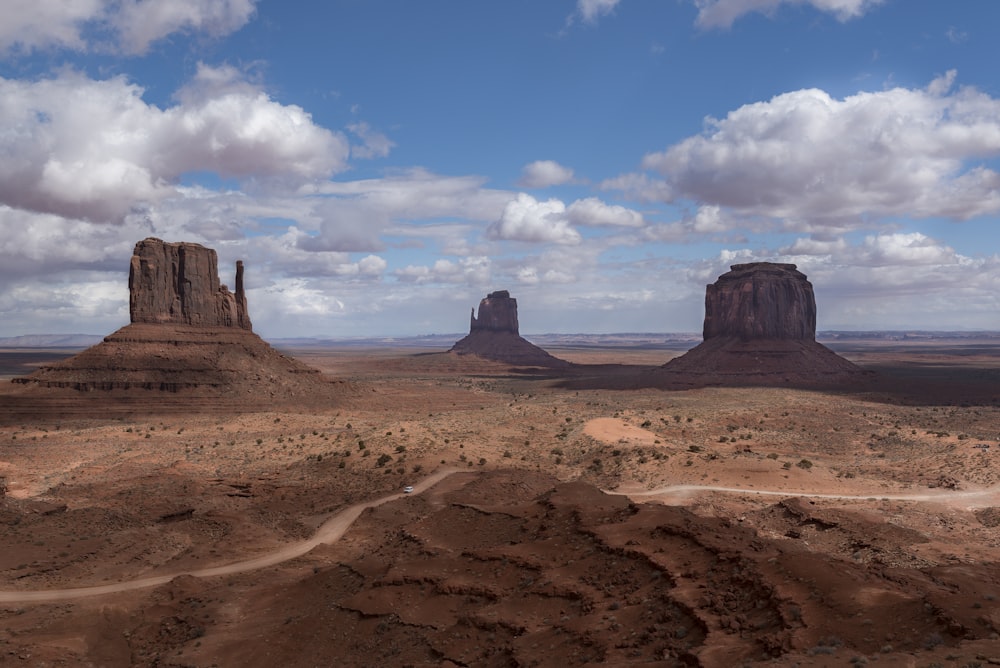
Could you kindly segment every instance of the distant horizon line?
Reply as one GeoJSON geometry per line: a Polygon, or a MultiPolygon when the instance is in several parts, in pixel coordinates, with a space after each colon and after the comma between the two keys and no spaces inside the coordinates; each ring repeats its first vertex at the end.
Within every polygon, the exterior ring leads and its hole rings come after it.
{"type": "MultiPolygon", "coordinates": [[[[940,330],[913,328],[898,328],[894,329],[825,329],[816,331],[816,340],[846,340],[867,338],[888,339],[919,338],[935,339],[950,338],[1000,338],[1000,329],[940,330]]],[[[300,343],[364,343],[441,342],[456,341],[465,336],[466,332],[396,335],[384,334],[341,336],[312,335],[308,336],[267,336],[256,333],[264,340],[278,345],[300,343]]],[[[549,332],[521,334],[521,337],[552,341],[561,340],[566,342],[613,338],[638,340],[659,339],[678,342],[704,339],[702,333],[693,331],[625,332],[549,332]]],[[[0,337],[0,346],[33,348],[58,347],[76,347],[90,345],[104,339],[108,334],[77,333],[35,333],[0,337]]]]}

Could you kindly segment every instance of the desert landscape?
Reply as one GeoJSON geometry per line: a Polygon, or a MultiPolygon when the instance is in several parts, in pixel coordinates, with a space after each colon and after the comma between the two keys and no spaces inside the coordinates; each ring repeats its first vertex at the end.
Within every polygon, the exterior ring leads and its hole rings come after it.
{"type": "MultiPolygon", "coordinates": [[[[226,288],[207,283],[220,300],[194,299],[190,308],[146,307],[152,300],[133,279],[133,323],[86,351],[11,349],[0,352],[0,518],[5,548],[0,555],[0,664],[42,666],[299,666],[796,665],[968,666],[1000,664],[1000,577],[996,557],[1000,534],[1000,343],[992,338],[850,339],[815,343],[811,289],[794,267],[739,265],[732,274],[774,312],[800,314],[764,337],[726,343],[746,317],[706,330],[704,346],[736,362],[692,380],[689,352],[670,346],[580,343],[549,348],[550,366],[522,366],[465,350],[313,346],[277,351],[253,335],[247,319],[193,324],[231,301],[226,288]],[[807,384],[802,359],[820,359],[820,386],[807,384]]],[[[211,279],[214,255],[195,245],[152,244],[159,266],[133,261],[133,272],[153,276],[184,253],[199,254],[211,279]]],[[[485,348],[503,352],[517,336],[516,301],[491,292],[471,331],[500,303],[504,345],[485,348]]],[[[198,285],[195,277],[164,285],[198,285]]]]}

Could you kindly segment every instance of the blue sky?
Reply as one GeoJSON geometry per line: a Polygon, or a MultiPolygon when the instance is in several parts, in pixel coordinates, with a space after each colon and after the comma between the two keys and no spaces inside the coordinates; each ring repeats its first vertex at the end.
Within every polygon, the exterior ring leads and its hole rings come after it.
{"type": "Polygon", "coordinates": [[[128,322],[127,270],[133,244],[148,236],[202,243],[218,250],[223,282],[231,282],[234,261],[244,259],[254,329],[266,337],[415,335],[465,330],[469,309],[490,291],[507,288],[518,300],[522,332],[700,331],[705,286],[735,263],[764,260],[796,263],[816,287],[819,329],[1000,329],[1000,82],[995,73],[1000,3],[925,0],[508,0],[504,2],[361,0],[286,3],[269,0],[11,0],[0,34],[0,334],[109,332],[128,322]]]}

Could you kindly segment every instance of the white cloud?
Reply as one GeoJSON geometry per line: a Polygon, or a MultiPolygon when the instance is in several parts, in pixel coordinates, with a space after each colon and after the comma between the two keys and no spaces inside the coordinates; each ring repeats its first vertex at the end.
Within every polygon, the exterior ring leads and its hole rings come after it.
{"type": "Polygon", "coordinates": [[[619,205],[609,205],[594,197],[574,201],[566,211],[567,218],[573,225],[594,226],[603,226],[642,227],[645,222],[641,213],[619,205]]]}
{"type": "Polygon", "coordinates": [[[723,119],[707,119],[707,132],[684,140],[662,152],[646,155],[642,166],[658,171],[666,182],[654,186],[640,175],[626,175],[604,186],[639,187],[640,192],[672,201],[681,198],[732,209],[742,215],[782,218],[790,228],[808,230],[830,226],[842,229],[866,224],[873,218],[908,215],[920,217],[943,216],[962,219],[1000,211],[1000,175],[984,163],[1000,155],[1000,101],[969,87],[953,91],[954,73],[950,72],[923,89],[897,89],[852,95],[840,101],[817,89],[799,90],[738,108],[723,119]]]}
{"type": "Polygon", "coordinates": [[[311,184],[299,190],[299,195],[311,195],[306,204],[310,211],[308,215],[318,233],[315,237],[302,240],[302,247],[311,250],[376,251],[384,246],[379,235],[397,220],[415,221],[439,218],[452,218],[485,222],[496,220],[511,197],[509,192],[484,188],[485,179],[476,176],[460,177],[441,176],[419,169],[410,169],[379,179],[311,184]]]}
{"type": "Polygon", "coordinates": [[[256,0],[5,0],[3,18],[0,22],[0,51],[29,51],[56,48],[84,51],[107,47],[103,42],[107,37],[116,43],[112,50],[135,55],[146,53],[152,43],[178,32],[192,32],[220,37],[242,28],[253,17],[256,0]],[[101,41],[99,46],[88,41],[84,34],[94,36],[101,41]]]}
{"type": "Polygon", "coordinates": [[[344,168],[348,149],[344,138],[314,124],[307,113],[295,105],[281,105],[240,78],[234,69],[201,66],[193,82],[178,94],[178,105],[163,110],[142,100],[143,89],[121,77],[97,81],[71,71],[38,81],[0,80],[0,125],[8,130],[0,135],[0,203],[13,207],[96,221],[118,222],[133,209],[177,195],[176,182],[187,171],[213,171],[225,177],[296,182],[325,177],[344,168]]]}
{"type": "Polygon", "coordinates": [[[418,265],[410,265],[395,272],[398,279],[405,282],[426,283],[463,284],[473,286],[482,286],[488,284],[492,277],[492,264],[489,258],[485,256],[464,257],[457,262],[446,259],[438,259],[432,266],[418,265]]]}
{"type": "Polygon", "coordinates": [[[508,202],[499,219],[490,225],[487,230],[487,236],[492,239],[531,242],[551,242],[561,244],[578,244],[581,240],[580,234],[571,227],[566,217],[566,207],[560,200],[552,199],[542,202],[524,193],[519,193],[517,198],[508,202]]]}
{"type": "Polygon", "coordinates": [[[600,18],[609,14],[614,10],[621,0],[577,0],[577,5],[574,15],[569,18],[568,22],[572,22],[573,18],[578,17],[587,23],[594,24],[600,18]]]}
{"type": "Polygon", "coordinates": [[[373,130],[367,122],[359,122],[348,125],[347,129],[361,140],[361,145],[351,145],[351,156],[360,159],[368,159],[388,156],[391,150],[395,145],[388,137],[381,133],[373,130]]]}
{"type": "Polygon", "coordinates": [[[548,160],[541,160],[530,163],[524,167],[518,185],[525,188],[542,188],[569,183],[573,180],[574,173],[572,169],[565,167],[554,161],[548,160]]]}
{"type": "Polygon", "coordinates": [[[885,0],[693,0],[699,12],[695,24],[707,28],[728,28],[739,18],[746,14],[753,12],[769,14],[784,5],[808,5],[819,11],[830,13],[842,22],[859,17],[878,5],[882,4],[885,0]]]}
{"type": "Polygon", "coordinates": [[[197,32],[216,37],[223,36],[239,29],[249,22],[255,11],[255,0],[121,0],[110,21],[120,36],[122,48],[125,53],[138,54],[145,53],[151,44],[175,32],[197,32]]]}
{"type": "Polygon", "coordinates": [[[0,52],[16,49],[23,51],[59,47],[81,50],[85,49],[85,42],[81,35],[81,30],[84,24],[101,16],[105,10],[106,0],[74,0],[70,3],[63,0],[5,0],[2,18],[0,22],[0,52]]]}
{"type": "Polygon", "coordinates": [[[960,263],[960,258],[953,249],[919,232],[874,235],[866,237],[858,259],[869,265],[922,266],[960,263]]]}

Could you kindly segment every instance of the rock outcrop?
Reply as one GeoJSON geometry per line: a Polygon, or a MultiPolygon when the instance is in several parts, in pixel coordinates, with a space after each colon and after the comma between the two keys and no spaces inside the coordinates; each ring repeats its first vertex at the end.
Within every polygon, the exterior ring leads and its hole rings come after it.
{"type": "Polygon", "coordinates": [[[225,285],[220,284],[216,251],[194,243],[170,243],[154,238],[148,238],[137,243],[130,264],[129,286],[130,294],[130,319],[132,323],[172,324],[215,327],[235,327],[248,330],[253,329],[247,311],[247,303],[243,283],[243,263],[239,260],[236,265],[235,294],[225,285]]]}
{"type": "Polygon", "coordinates": [[[703,342],[685,354],[669,362],[654,373],[656,385],[670,387],[721,385],[815,386],[837,385],[862,379],[869,374],[815,341],[816,305],[812,285],[793,264],[758,262],[735,265],[706,290],[703,342]]]}
{"type": "Polygon", "coordinates": [[[478,318],[474,309],[471,317],[469,334],[454,344],[449,352],[460,355],[473,355],[486,359],[521,366],[562,367],[570,364],[553,356],[520,336],[519,331],[517,311],[517,301],[505,290],[491,292],[480,302],[478,318]]]}
{"type": "Polygon", "coordinates": [[[706,290],[703,338],[707,340],[717,337],[734,337],[743,340],[778,339],[815,340],[816,306],[812,285],[794,264],[758,262],[734,265],[713,284],[707,286],[706,290]]]}
{"type": "Polygon", "coordinates": [[[501,290],[489,294],[480,302],[478,319],[474,309],[471,317],[470,332],[480,331],[507,332],[519,335],[519,330],[517,314],[517,300],[512,298],[507,290],[501,290]]]}
{"type": "Polygon", "coordinates": [[[138,242],[131,260],[129,282],[131,323],[79,354],[55,364],[41,367],[29,376],[13,380],[31,387],[115,395],[116,405],[147,401],[161,409],[168,396],[177,395],[172,401],[199,404],[199,409],[212,410],[212,400],[231,400],[248,409],[288,401],[329,401],[337,384],[325,380],[319,371],[279,352],[252,332],[243,283],[243,263],[237,261],[235,294],[219,282],[216,251],[194,243],[168,243],[152,238],[138,242]],[[142,399],[145,391],[157,397],[142,399]]]}

